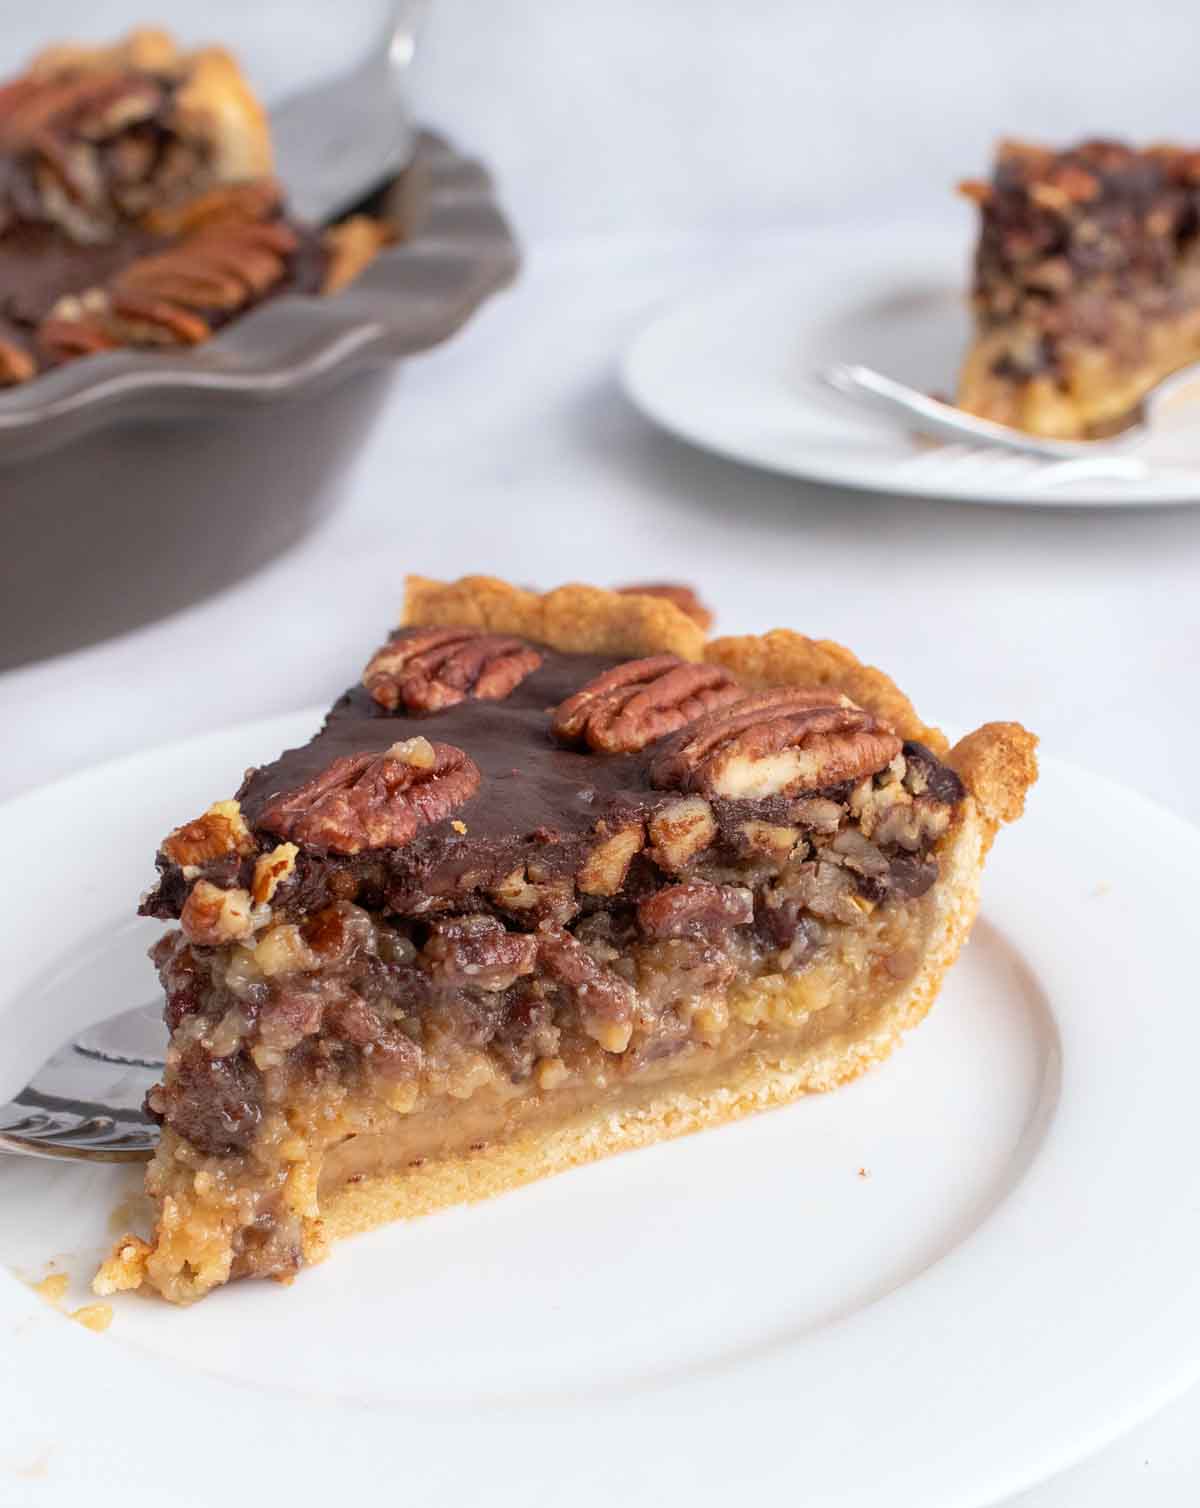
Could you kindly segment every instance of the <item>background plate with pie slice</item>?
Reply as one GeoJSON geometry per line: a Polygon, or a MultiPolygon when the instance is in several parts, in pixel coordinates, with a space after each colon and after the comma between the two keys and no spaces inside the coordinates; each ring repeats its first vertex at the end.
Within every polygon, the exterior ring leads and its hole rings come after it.
{"type": "Polygon", "coordinates": [[[869,365],[924,391],[951,398],[970,333],[966,299],[974,231],[963,221],[840,227],[814,231],[787,272],[751,266],[731,285],[668,310],[641,333],[625,355],[622,374],[626,393],[647,416],[676,436],[728,458],[785,474],[859,489],[978,503],[1109,507],[1200,502],[1200,400],[1179,406],[1166,428],[1134,452],[1147,463],[1147,475],[1137,480],[1089,477],[1036,458],[962,445],[945,446],[911,434],[828,389],[819,374],[837,361],[869,365]]]}
{"type": "MultiPolygon", "coordinates": [[[[792,1501],[921,1508],[964,1508],[996,1501],[1097,1448],[1200,1376],[1200,1179],[1195,1166],[1194,1064],[1200,1048],[1190,944],[1200,834],[1129,790],[1048,759],[1027,813],[990,861],[982,919],[929,1020],[890,1062],[847,1089],[709,1133],[606,1161],[490,1202],[359,1237],[292,1285],[238,1283],[188,1310],[125,1295],[102,1336],[71,1323],[29,1288],[52,1268],[71,1276],[62,1312],[89,1300],[85,1284],[138,1181],[138,1170],[0,1160],[0,1313],[6,1364],[0,1376],[0,1500],[9,1508],[120,1508],[142,1495],[184,1506],[273,1499],[282,1480],[294,1504],[377,1501],[381,1487],[406,1502],[497,1505],[792,1501]]],[[[320,719],[314,711],[216,733],[107,766],[15,800],[0,811],[9,859],[0,942],[0,1096],[8,1096],[71,1030],[153,994],[145,948],[160,928],[131,916],[161,833],[270,751],[305,740],[320,719]]]]}

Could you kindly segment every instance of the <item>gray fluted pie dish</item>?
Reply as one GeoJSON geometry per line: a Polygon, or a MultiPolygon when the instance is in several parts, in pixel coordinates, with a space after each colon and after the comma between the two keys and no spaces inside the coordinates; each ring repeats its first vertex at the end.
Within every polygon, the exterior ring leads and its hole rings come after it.
{"type": "Polygon", "coordinates": [[[518,251],[486,170],[434,135],[422,132],[412,164],[370,206],[400,224],[403,240],[384,251],[349,289],[329,297],[284,296],[261,306],[200,347],[168,351],[123,350],[84,358],[0,394],[0,669],[94,642],[182,608],[254,572],[306,534],[336,503],[338,478],[355,453],[397,375],[400,358],[431,348],[453,334],[490,295],[513,280],[518,251]]]}

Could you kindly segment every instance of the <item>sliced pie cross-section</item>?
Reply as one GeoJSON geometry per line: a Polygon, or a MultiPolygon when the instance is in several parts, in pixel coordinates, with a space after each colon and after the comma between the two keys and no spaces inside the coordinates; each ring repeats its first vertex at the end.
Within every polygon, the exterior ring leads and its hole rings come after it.
{"type": "Polygon", "coordinates": [[[406,620],[309,744],[249,773],[239,791],[166,838],[144,912],[174,923],[154,948],[171,1036],[165,1075],[147,1101],[164,1132],[146,1181],[160,1213],[151,1240],[124,1239],[97,1279],[101,1292],[145,1283],[174,1301],[190,1301],[229,1279],[258,1274],[287,1279],[343,1234],[499,1192],[540,1176],[834,1086],[882,1058],[928,1007],[974,916],[981,862],[998,824],[1017,815],[1034,772],[1032,737],[1014,724],[988,725],[951,750],[887,679],[838,647],[789,633],[705,643],[699,625],[671,600],[570,587],[542,597],[478,577],[450,585],[413,581],[406,620]]]}

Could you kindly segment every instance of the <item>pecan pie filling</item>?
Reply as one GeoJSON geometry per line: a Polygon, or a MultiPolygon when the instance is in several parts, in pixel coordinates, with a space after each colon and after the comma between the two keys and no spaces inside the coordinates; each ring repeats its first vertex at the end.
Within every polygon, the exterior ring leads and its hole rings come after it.
{"type": "MultiPolygon", "coordinates": [[[[970,800],[962,778],[929,748],[831,686],[750,686],[721,664],[690,662],[673,653],[623,657],[563,651],[518,635],[438,626],[402,629],[378,652],[310,744],[248,774],[238,793],[166,838],[143,913],[179,922],[154,948],[171,1036],[166,1075],[147,1100],[164,1133],[147,1185],[162,1207],[154,1249],[126,1246],[124,1262],[170,1299],[188,1301],[233,1276],[289,1276],[340,1232],[330,1197],[403,1174],[417,1191],[403,1212],[420,1212],[423,1174],[606,1112],[635,1115],[665,1091],[706,1095],[771,1052],[801,1054],[855,1037],[879,1008],[911,987],[936,920],[940,853],[970,800]]],[[[112,1259],[107,1286],[127,1286],[112,1259]]]]}

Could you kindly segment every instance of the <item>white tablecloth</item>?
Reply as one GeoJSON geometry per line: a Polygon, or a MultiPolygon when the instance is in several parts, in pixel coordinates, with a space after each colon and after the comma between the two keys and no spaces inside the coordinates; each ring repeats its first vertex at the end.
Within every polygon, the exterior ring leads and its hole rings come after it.
{"type": "MultiPolygon", "coordinates": [[[[1001,132],[1064,138],[1089,130],[1195,140],[1194,13],[1176,0],[1065,0],[1055,6],[915,0],[900,15],[887,0],[821,7],[771,0],[730,7],[691,0],[438,1],[416,88],[422,109],[499,165],[520,226],[533,242],[523,283],[448,347],[410,366],[352,476],[337,519],[287,559],[220,598],[122,640],[0,677],[0,797],[151,743],[333,697],[394,619],[406,569],[438,575],[481,569],[544,585],[583,575],[605,583],[666,574],[698,581],[727,631],[767,629],[780,621],[841,640],[895,673],[930,718],[963,728],[987,717],[1018,717],[1043,733],[1045,748],[1141,788],[1194,821],[1200,819],[1196,693],[1200,509],[1137,513],[1038,512],[887,500],[760,476],[690,451],[650,429],[624,403],[613,380],[616,353],[665,299],[802,255],[802,236],[770,227],[945,204],[954,178],[982,170],[989,141],[1001,132]]],[[[102,35],[155,13],[187,36],[230,39],[270,93],[350,58],[383,9],[383,0],[345,0],[340,6],[245,0],[48,0],[5,16],[3,47],[13,58],[54,35],[102,35]]],[[[1100,1457],[1023,1500],[1037,1508],[1192,1508],[1200,1496],[1200,1396],[1192,1396],[1100,1457]]]]}
{"type": "MultiPolygon", "coordinates": [[[[330,699],[350,680],[396,616],[406,570],[444,576],[477,569],[545,585],[583,576],[603,583],[669,575],[698,582],[726,631],[764,630],[780,622],[840,640],[895,674],[929,717],[962,728],[991,717],[1017,717],[1042,733],[1045,749],[1139,787],[1193,820],[1200,819],[1200,787],[1192,773],[1200,726],[1195,693],[1200,508],[1139,513],[1046,512],[887,500],[752,473],[685,448],[650,428],[623,400],[614,376],[621,347],[666,300],[735,274],[744,261],[763,270],[802,256],[803,236],[691,234],[548,239],[531,247],[524,278],[449,346],[408,366],[346,487],[343,509],[323,531],[259,577],[168,621],[91,649],[0,676],[0,797],[101,760],[211,727],[330,699]]],[[[1200,1488],[1200,1396],[1191,1397],[1087,1465],[1027,1496],[1035,1508],[1193,1508],[1200,1488]]],[[[1155,1003],[1130,1001],[1131,1029],[1155,1003]]]]}

